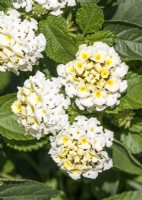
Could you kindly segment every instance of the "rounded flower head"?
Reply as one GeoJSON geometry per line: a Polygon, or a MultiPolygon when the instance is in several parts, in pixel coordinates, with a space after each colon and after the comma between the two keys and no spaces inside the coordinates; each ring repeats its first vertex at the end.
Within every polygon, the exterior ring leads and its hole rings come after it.
{"type": "Polygon", "coordinates": [[[35,76],[31,77],[27,80],[25,82],[23,87],[18,87],[17,99],[12,105],[12,110],[15,114],[19,115],[19,121],[18,121],[21,126],[25,128],[25,130],[38,139],[40,138],[42,133],[45,134],[50,134],[48,133],[56,134],[56,132],[61,130],[68,125],[68,116],[65,111],[68,107],[70,105],[70,101],[69,98],[65,99],[63,95],[60,92],[61,85],[58,78],[53,78],[50,80],[46,80],[44,74],[40,72],[37,72],[35,76]]]}
{"type": "Polygon", "coordinates": [[[58,166],[71,177],[76,180],[81,178],[81,176],[89,178],[94,179],[98,176],[98,173],[108,169],[112,167],[112,161],[109,157],[105,149],[106,147],[110,147],[112,144],[113,136],[113,132],[103,128],[100,123],[96,118],[92,118],[88,119],[83,116],[78,116],[73,124],[69,126],[63,130],[56,136],[50,136],[51,148],[49,153],[58,166]]]}
{"type": "Polygon", "coordinates": [[[76,60],[70,62],[65,65],[59,65],[57,69],[58,73],[62,80],[62,83],[65,87],[66,94],[71,98],[74,97],[76,98],[75,102],[78,107],[82,110],[86,108],[90,111],[95,110],[95,109],[99,111],[104,109],[109,106],[112,107],[120,102],[118,99],[121,95],[127,88],[127,81],[123,79],[126,74],[128,70],[128,66],[124,63],[122,63],[118,55],[115,51],[113,47],[109,47],[107,44],[100,42],[94,42],[93,46],[81,45],[76,55],[76,60]]]}
{"type": "Polygon", "coordinates": [[[51,11],[51,15],[52,14],[57,16],[62,14],[64,12],[61,10],[67,6],[75,6],[76,4],[75,0],[13,0],[13,6],[17,9],[21,8],[25,8],[26,12],[30,12],[31,11],[34,4],[34,3],[38,3],[39,4],[48,11],[51,11]]]}
{"type": "Polygon", "coordinates": [[[36,35],[36,32],[38,28],[38,24],[37,21],[31,18],[30,21],[26,20],[26,19],[22,21],[20,17],[20,13],[15,10],[11,10],[6,14],[3,13],[5,12],[0,12],[0,65],[0,71],[12,71],[17,74],[18,74],[20,70],[23,71],[30,71],[32,70],[32,66],[36,64],[37,60],[42,57],[42,56],[41,52],[45,50],[46,42],[45,38],[43,34],[36,35]]]}

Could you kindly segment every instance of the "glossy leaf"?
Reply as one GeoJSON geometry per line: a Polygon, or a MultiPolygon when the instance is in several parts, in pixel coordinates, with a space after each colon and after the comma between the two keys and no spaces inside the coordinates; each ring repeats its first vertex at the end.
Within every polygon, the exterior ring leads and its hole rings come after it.
{"type": "Polygon", "coordinates": [[[115,23],[114,24],[110,24],[105,28],[108,30],[115,33],[116,35],[116,43],[115,47],[118,53],[125,58],[129,59],[130,60],[142,60],[142,53],[141,55],[142,47],[142,30],[133,26],[130,25],[132,24],[126,25],[122,25],[115,23]]]}
{"type": "Polygon", "coordinates": [[[116,141],[113,145],[113,163],[114,167],[124,172],[131,174],[137,175],[142,174],[142,166],[128,151],[121,143],[117,142],[116,141]]]}
{"type": "Polygon", "coordinates": [[[117,9],[113,17],[111,18],[114,20],[127,20],[127,21],[136,23],[142,25],[142,19],[141,21],[142,15],[142,13],[140,8],[142,7],[142,1],[140,0],[131,0],[125,1],[127,0],[121,0],[117,9]]]}
{"type": "Polygon", "coordinates": [[[121,140],[125,146],[131,153],[136,154],[141,153],[142,151],[142,133],[138,134],[130,133],[126,134],[122,134],[121,136],[121,140]]]}
{"type": "Polygon", "coordinates": [[[120,194],[118,194],[118,195],[103,199],[104,200],[141,200],[142,198],[142,191],[129,191],[131,192],[127,192],[120,194]]]}

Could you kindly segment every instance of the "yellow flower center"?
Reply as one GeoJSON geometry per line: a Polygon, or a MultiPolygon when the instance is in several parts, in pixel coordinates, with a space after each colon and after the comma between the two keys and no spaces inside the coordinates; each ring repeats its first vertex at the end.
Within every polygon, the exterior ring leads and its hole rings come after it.
{"type": "Polygon", "coordinates": [[[78,173],[80,171],[76,169],[75,169],[71,171],[74,173],[78,173]]]}
{"type": "Polygon", "coordinates": [[[9,35],[5,36],[5,37],[7,41],[11,41],[12,39],[13,38],[9,35]]]}
{"type": "Polygon", "coordinates": [[[110,66],[112,63],[112,59],[107,59],[105,62],[106,67],[107,66],[110,66]]]}
{"type": "Polygon", "coordinates": [[[87,59],[88,58],[88,54],[85,52],[84,51],[81,55],[82,60],[83,59],[87,59]]]}
{"type": "Polygon", "coordinates": [[[65,168],[69,170],[70,170],[72,166],[70,162],[69,161],[65,161],[64,164],[65,168]]]}
{"type": "Polygon", "coordinates": [[[81,86],[80,88],[80,92],[86,92],[86,87],[85,86],[81,86]]]}
{"type": "Polygon", "coordinates": [[[81,140],[81,144],[85,145],[89,143],[88,142],[86,138],[82,138],[81,140]]]}
{"type": "Polygon", "coordinates": [[[107,84],[110,86],[114,86],[115,82],[111,79],[109,80],[108,80],[107,84]]]}
{"type": "Polygon", "coordinates": [[[95,58],[98,62],[99,61],[102,59],[102,56],[99,52],[98,54],[96,54],[95,58]]]}
{"type": "Polygon", "coordinates": [[[20,103],[17,103],[16,106],[16,111],[19,112],[20,112],[21,108],[21,107],[20,103]]]}
{"type": "Polygon", "coordinates": [[[95,94],[97,98],[102,98],[102,92],[101,91],[97,91],[95,94]]]}
{"type": "Polygon", "coordinates": [[[77,64],[77,68],[80,69],[82,69],[83,65],[83,63],[79,62],[77,64]]]}
{"type": "Polygon", "coordinates": [[[69,71],[70,73],[74,73],[75,72],[74,67],[70,67],[69,71]]]}
{"type": "Polygon", "coordinates": [[[101,71],[101,75],[103,78],[107,78],[109,75],[109,71],[105,69],[101,71]]]}
{"type": "Polygon", "coordinates": [[[39,103],[41,102],[41,99],[38,95],[36,98],[36,102],[39,103]]]}
{"type": "Polygon", "coordinates": [[[70,140],[66,137],[63,137],[62,140],[63,143],[66,143],[70,140]]]}

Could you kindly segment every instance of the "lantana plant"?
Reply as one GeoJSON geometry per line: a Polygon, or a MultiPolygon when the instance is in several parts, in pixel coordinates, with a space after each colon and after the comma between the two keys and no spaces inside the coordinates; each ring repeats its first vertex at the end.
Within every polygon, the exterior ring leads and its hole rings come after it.
{"type": "Polygon", "coordinates": [[[134,0],[128,1],[94,0],[0,0],[0,120],[0,160],[1,174],[0,199],[24,199],[28,198],[40,200],[49,199],[101,199],[109,200],[113,199],[120,200],[124,198],[132,200],[141,199],[142,169],[141,159],[142,145],[141,123],[142,95],[142,72],[141,67],[142,53],[141,20],[138,20],[134,13],[130,14],[127,8],[131,10],[137,9],[137,14],[142,19],[139,7],[142,1],[138,1],[139,6],[136,6],[134,0]],[[74,189],[70,187],[71,183],[75,185],[74,189]],[[79,188],[83,190],[78,194],[79,188]]]}

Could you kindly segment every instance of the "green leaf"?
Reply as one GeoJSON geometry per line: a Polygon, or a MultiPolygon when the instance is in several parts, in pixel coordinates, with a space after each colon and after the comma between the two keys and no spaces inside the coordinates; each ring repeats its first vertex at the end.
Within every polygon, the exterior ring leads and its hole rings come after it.
{"type": "Polygon", "coordinates": [[[10,82],[10,73],[4,72],[0,72],[0,93],[4,91],[3,90],[7,87],[10,82]]]}
{"type": "Polygon", "coordinates": [[[120,142],[116,141],[115,141],[113,145],[113,163],[114,167],[124,172],[131,174],[137,175],[142,174],[142,166],[128,151],[120,142]]]}
{"type": "Polygon", "coordinates": [[[103,30],[105,31],[100,31],[91,35],[89,35],[86,37],[86,41],[87,39],[90,46],[91,45],[95,42],[99,42],[100,41],[105,43],[111,46],[113,45],[115,40],[115,36],[114,33],[110,32],[111,31],[103,30]]]}
{"type": "Polygon", "coordinates": [[[119,180],[119,174],[115,172],[117,171],[112,169],[111,170],[105,171],[104,172],[99,174],[99,176],[94,180],[96,181],[92,182],[92,191],[97,200],[101,200],[105,197],[107,196],[111,196],[117,194],[118,189],[120,181],[119,180]]]}
{"type": "Polygon", "coordinates": [[[130,128],[129,129],[130,132],[135,133],[142,133],[142,122],[141,118],[137,117],[136,116],[132,122],[132,124],[130,128]]]}
{"type": "Polygon", "coordinates": [[[27,141],[28,140],[32,140],[33,138],[32,136],[28,134],[26,135],[24,134],[24,130],[21,128],[20,127],[17,121],[18,119],[18,117],[11,111],[11,107],[12,103],[16,100],[16,94],[8,94],[4,96],[1,96],[0,99],[0,133],[3,137],[8,139],[11,140],[23,140],[27,141]]]}
{"type": "Polygon", "coordinates": [[[76,22],[79,26],[83,32],[85,34],[92,33],[96,32],[101,29],[102,25],[104,22],[104,17],[103,12],[97,5],[92,3],[88,4],[87,3],[83,5],[84,6],[80,8],[77,12],[76,18],[76,22]]]}
{"type": "Polygon", "coordinates": [[[15,140],[11,140],[5,139],[7,146],[9,146],[9,147],[19,151],[28,152],[35,150],[37,150],[45,146],[48,142],[48,140],[44,137],[39,140],[36,139],[24,141],[23,140],[19,141],[15,140]]]}
{"type": "MultiPolygon", "coordinates": [[[[76,1],[78,2],[82,5],[88,3],[90,3],[90,1],[78,0],[76,1]]],[[[99,3],[101,1],[99,0],[91,0],[91,3],[99,3]]]]}
{"type": "Polygon", "coordinates": [[[142,25],[137,24],[133,22],[130,22],[126,20],[114,20],[110,19],[112,20],[107,20],[105,21],[105,25],[116,25],[114,24],[118,25],[122,25],[120,26],[124,25],[128,27],[132,27],[141,29],[142,27],[142,25]]]}
{"type": "Polygon", "coordinates": [[[61,193],[58,191],[53,190],[49,188],[49,187],[44,184],[38,182],[30,181],[22,180],[24,181],[3,181],[3,183],[0,187],[0,199],[5,200],[32,200],[30,199],[39,200],[48,200],[52,197],[55,197],[61,193]]]}
{"type": "Polygon", "coordinates": [[[53,77],[56,77],[57,76],[56,65],[57,65],[53,60],[49,59],[50,58],[45,55],[47,54],[42,55],[44,56],[44,58],[40,60],[39,65],[39,70],[43,72],[45,75],[47,79],[49,79],[53,77]]]}
{"type": "Polygon", "coordinates": [[[137,154],[142,152],[142,133],[140,134],[129,133],[127,134],[122,134],[121,136],[121,140],[127,149],[133,154],[137,154]]]}
{"type": "Polygon", "coordinates": [[[4,11],[9,8],[12,7],[12,0],[0,0],[0,10],[2,11],[3,10],[4,11]]]}
{"type": "Polygon", "coordinates": [[[131,192],[127,192],[116,195],[111,197],[105,198],[102,200],[141,200],[142,198],[142,191],[129,191],[131,192]]]}
{"type": "Polygon", "coordinates": [[[142,75],[139,75],[135,73],[129,73],[127,77],[128,85],[127,93],[125,97],[123,97],[121,101],[121,105],[120,106],[127,108],[133,109],[137,109],[142,108],[142,89],[141,91],[142,85],[142,75]]]}
{"type": "Polygon", "coordinates": [[[113,17],[111,18],[114,20],[125,20],[136,23],[142,25],[142,11],[141,13],[142,1],[140,0],[129,0],[125,1],[127,0],[122,0],[119,5],[113,17]]]}
{"type": "Polygon", "coordinates": [[[44,20],[39,23],[39,28],[41,33],[42,32],[46,38],[47,42],[46,50],[45,51],[48,57],[49,57],[55,61],[64,64],[74,59],[75,59],[75,55],[78,49],[77,45],[70,36],[69,33],[65,19],[62,17],[49,16],[44,20]]]}
{"type": "Polygon", "coordinates": [[[142,60],[142,53],[141,55],[142,49],[142,30],[138,28],[136,28],[130,25],[122,25],[115,23],[117,24],[110,24],[105,28],[108,30],[115,33],[116,35],[116,43],[115,48],[116,50],[121,56],[130,60],[142,60]]]}

